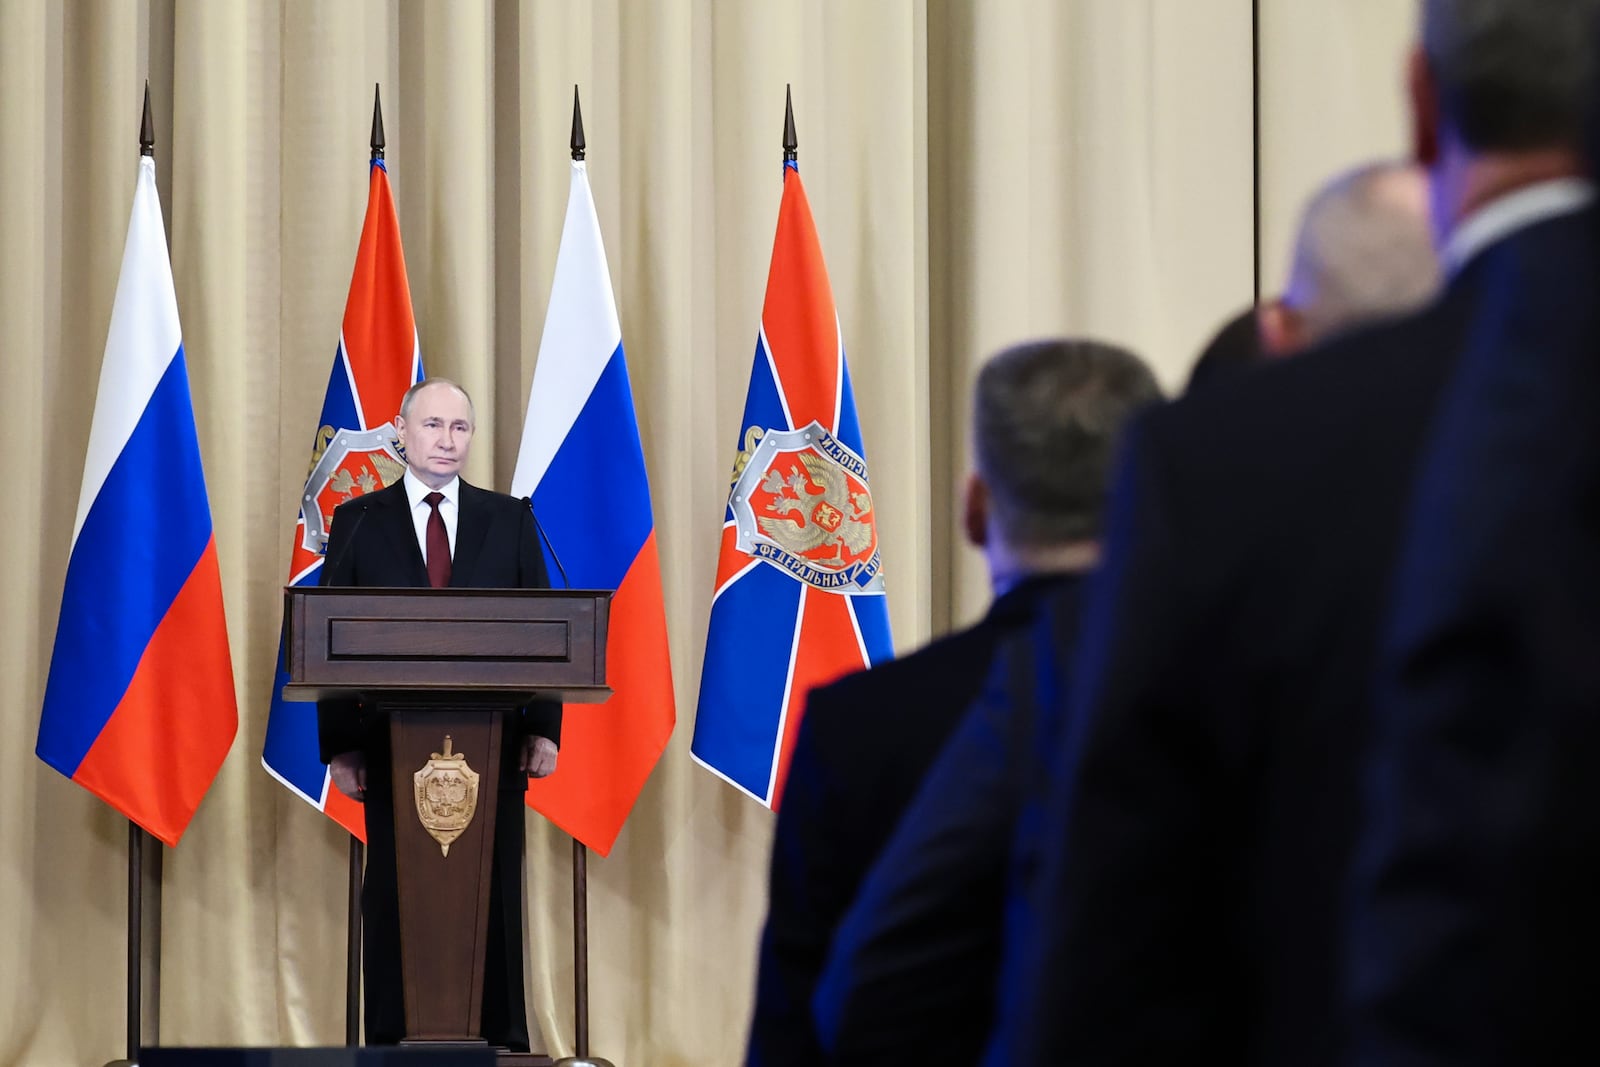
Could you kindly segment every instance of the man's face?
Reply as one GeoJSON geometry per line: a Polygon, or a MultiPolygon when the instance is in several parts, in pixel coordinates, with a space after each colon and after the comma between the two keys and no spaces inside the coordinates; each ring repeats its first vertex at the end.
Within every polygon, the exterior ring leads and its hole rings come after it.
{"type": "Polygon", "coordinates": [[[443,384],[423,389],[413,396],[410,415],[396,420],[408,465],[417,478],[432,488],[441,488],[458,474],[468,455],[474,430],[472,410],[466,398],[455,388],[443,384]]]}

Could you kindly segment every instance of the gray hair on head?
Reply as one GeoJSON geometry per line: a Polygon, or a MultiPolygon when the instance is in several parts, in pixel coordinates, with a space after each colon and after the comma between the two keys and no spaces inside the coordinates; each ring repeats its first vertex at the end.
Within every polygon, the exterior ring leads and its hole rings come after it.
{"type": "Polygon", "coordinates": [[[1440,96],[1441,112],[1468,149],[1478,152],[1513,151],[1579,146],[1592,74],[1596,24],[1600,0],[1423,0],[1421,44],[1440,96]]]}
{"type": "Polygon", "coordinates": [[[1095,539],[1101,531],[1108,478],[1118,435],[1131,413],[1162,396],[1150,368],[1125,349],[1090,340],[1058,339],[1021,344],[1001,351],[982,366],[974,393],[974,433],[977,472],[988,488],[993,519],[1001,536],[1016,547],[1048,547],[1095,539]]]}
{"type": "Polygon", "coordinates": [[[455,390],[466,401],[472,416],[472,421],[475,426],[475,407],[470,396],[462,386],[451,380],[440,377],[424,378],[410,387],[402,397],[399,413],[402,419],[409,419],[414,399],[424,389],[435,386],[448,387],[455,390]]]}

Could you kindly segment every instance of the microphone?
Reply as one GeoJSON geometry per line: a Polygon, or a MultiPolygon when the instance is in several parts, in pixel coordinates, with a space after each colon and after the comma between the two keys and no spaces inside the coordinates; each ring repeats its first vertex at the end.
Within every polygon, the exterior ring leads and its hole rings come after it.
{"type": "Polygon", "coordinates": [[[540,523],[533,508],[531,496],[521,498],[527,506],[534,525],[561,577],[564,587],[570,590],[571,586],[563,566],[550,539],[540,523]]]}
{"type": "MultiPolygon", "coordinates": [[[[362,522],[368,513],[369,504],[366,500],[361,500],[359,511],[352,525],[349,538],[342,548],[339,554],[331,564],[325,562],[321,578],[325,578],[329,576],[346,560],[354,545],[356,535],[362,522]]],[[[319,580],[319,585],[329,584],[324,580],[319,580]]]]}

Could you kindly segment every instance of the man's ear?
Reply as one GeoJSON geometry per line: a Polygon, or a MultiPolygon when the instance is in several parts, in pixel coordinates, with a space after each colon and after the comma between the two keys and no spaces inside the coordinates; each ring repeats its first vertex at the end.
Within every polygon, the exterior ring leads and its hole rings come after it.
{"type": "Polygon", "coordinates": [[[974,470],[967,478],[964,495],[963,522],[964,531],[969,542],[979,548],[985,547],[988,539],[989,491],[981,476],[974,470]]]}
{"type": "Polygon", "coordinates": [[[1413,160],[1423,167],[1431,167],[1437,162],[1440,150],[1440,104],[1437,84],[1422,46],[1418,44],[1412,47],[1408,60],[1407,87],[1410,109],[1413,160]]]}
{"type": "Polygon", "coordinates": [[[1266,358],[1273,359],[1291,355],[1305,347],[1306,338],[1303,324],[1298,314],[1279,298],[1261,303],[1256,310],[1256,325],[1262,351],[1266,358]]]}

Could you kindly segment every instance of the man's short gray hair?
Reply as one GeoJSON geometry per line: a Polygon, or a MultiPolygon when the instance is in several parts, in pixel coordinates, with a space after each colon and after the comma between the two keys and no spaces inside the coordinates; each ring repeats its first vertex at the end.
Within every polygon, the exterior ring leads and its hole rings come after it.
{"type": "Polygon", "coordinates": [[[977,471],[989,489],[993,519],[1002,537],[1015,547],[1047,547],[1094,539],[1101,531],[1107,482],[1117,436],[1131,413],[1160,397],[1160,389],[1151,371],[1140,359],[1124,349],[1092,340],[1044,340],[1008,348],[987,361],[977,377],[974,404],[974,433],[977,471]]]}
{"type": "Polygon", "coordinates": [[[1382,161],[1350,171],[1323,187],[1309,203],[1302,215],[1285,303],[1301,317],[1307,345],[1369,320],[1409,312],[1427,301],[1438,288],[1439,268],[1428,220],[1426,176],[1412,164],[1382,161]]]}
{"type": "Polygon", "coordinates": [[[1438,89],[1443,116],[1469,149],[1476,151],[1511,151],[1581,146],[1585,111],[1592,73],[1598,0],[1423,0],[1422,47],[1438,89]]]}
{"type": "Polygon", "coordinates": [[[453,389],[465,399],[475,425],[475,407],[470,396],[462,386],[451,380],[440,377],[424,378],[410,387],[402,397],[399,413],[402,419],[409,419],[414,397],[424,389],[431,386],[445,386],[453,389]]]}

